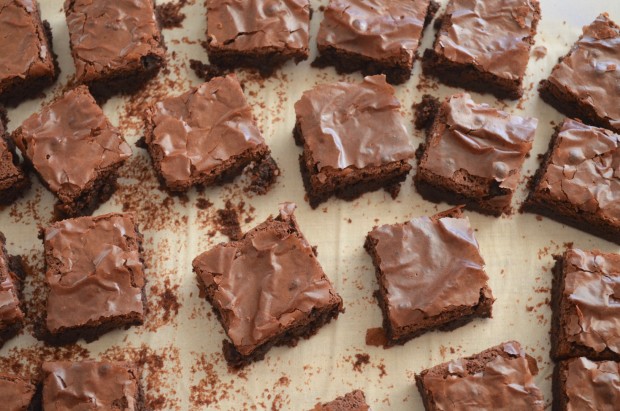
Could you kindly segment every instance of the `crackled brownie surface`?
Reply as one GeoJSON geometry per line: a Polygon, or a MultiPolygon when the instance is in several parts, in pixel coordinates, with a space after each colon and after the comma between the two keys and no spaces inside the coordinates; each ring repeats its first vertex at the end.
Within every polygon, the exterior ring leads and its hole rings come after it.
{"type": "Polygon", "coordinates": [[[364,393],[360,390],[355,390],[347,394],[327,403],[319,403],[310,411],[369,411],[371,408],[367,405],[364,393]]]}
{"type": "Polygon", "coordinates": [[[35,395],[35,386],[30,383],[30,382],[12,374],[0,373],[0,404],[2,404],[2,409],[9,411],[27,411],[31,410],[30,406],[34,395],[35,395]]]}

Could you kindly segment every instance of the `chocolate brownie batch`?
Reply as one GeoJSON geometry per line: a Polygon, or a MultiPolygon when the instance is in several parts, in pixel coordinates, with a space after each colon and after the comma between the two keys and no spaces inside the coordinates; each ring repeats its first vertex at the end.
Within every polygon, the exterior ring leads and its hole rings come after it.
{"type": "MultiPolygon", "coordinates": [[[[536,133],[538,119],[521,117],[474,101],[468,93],[455,94],[441,101],[427,94],[416,107],[416,128],[426,130],[426,142],[414,149],[393,86],[409,80],[423,32],[440,7],[432,0],[331,0],[325,10],[316,41],[319,53],[313,67],[334,66],[339,73],[362,71],[364,81],[321,84],[307,90],[295,104],[296,121],[291,142],[303,148],[298,163],[309,203],[314,209],[332,196],[351,201],[366,192],[383,189],[395,197],[415,162],[414,186],[423,198],[456,206],[438,214],[372,228],[364,245],[374,264],[387,346],[401,345],[430,330],[454,330],[477,317],[491,318],[494,299],[478,243],[464,209],[499,217],[513,212],[512,199],[536,133]]],[[[64,7],[75,68],[75,86],[30,116],[9,136],[4,115],[0,127],[0,203],[11,204],[30,186],[30,171],[56,196],[56,222],[42,230],[48,293],[45,317],[37,327],[37,338],[55,346],[94,340],[111,330],[144,323],[146,275],[142,258],[142,237],[132,212],[90,215],[114,194],[119,169],[133,153],[120,131],[109,122],[99,105],[112,95],[136,92],[165,65],[165,48],[152,0],[65,0],[64,7]]],[[[312,12],[308,0],[206,0],[208,62],[231,74],[220,75],[178,96],[167,97],[144,110],[144,143],[163,187],[172,193],[231,181],[247,167],[270,159],[270,150],[258,127],[233,69],[251,67],[268,76],[289,60],[300,61],[309,58],[309,23],[312,12]]],[[[542,99],[568,116],[555,131],[522,207],[620,245],[620,28],[602,12],[538,87],[542,99]]],[[[230,366],[237,369],[264,358],[272,347],[307,339],[344,311],[343,301],[318,262],[316,248],[308,243],[294,215],[294,203],[282,203],[279,212],[234,241],[218,245],[194,258],[192,265],[201,290],[229,338],[223,342],[223,355],[230,366]]],[[[552,306],[553,410],[611,410],[620,407],[620,255],[570,248],[557,259],[553,273],[552,306]]],[[[523,80],[540,17],[538,0],[449,0],[444,13],[435,19],[436,39],[420,58],[424,74],[450,86],[516,100],[523,95],[523,80]]],[[[515,340],[417,373],[416,383],[427,410],[544,410],[543,395],[534,382],[537,362],[515,340]]],[[[43,381],[33,382],[15,375],[0,373],[0,403],[9,410],[65,410],[91,406],[104,410],[141,410],[145,408],[137,364],[110,361],[44,362],[43,381]]],[[[0,103],[13,107],[55,82],[59,72],[48,23],[42,21],[36,0],[0,0],[0,103]]],[[[0,233],[0,345],[17,334],[24,324],[21,289],[24,276],[19,258],[8,254],[0,233]]],[[[329,403],[317,404],[314,410],[369,410],[363,391],[356,390],[329,403]]]]}

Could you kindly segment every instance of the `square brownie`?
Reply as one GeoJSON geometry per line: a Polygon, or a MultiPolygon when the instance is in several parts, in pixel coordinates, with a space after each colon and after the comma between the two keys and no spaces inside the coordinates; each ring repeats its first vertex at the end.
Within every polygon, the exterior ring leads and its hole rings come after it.
{"type": "Polygon", "coordinates": [[[76,81],[89,86],[91,92],[102,101],[117,93],[131,93],[143,86],[145,82],[156,75],[165,63],[165,49],[159,25],[155,15],[153,0],[65,0],[64,7],[69,34],[71,51],[76,69],[76,81]]]}
{"type": "Polygon", "coordinates": [[[34,97],[55,81],[60,72],[52,46],[52,36],[49,24],[41,19],[38,2],[34,0],[0,0],[0,51],[0,104],[15,106],[25,99],[34,97]]]}
{"type": "Polygon", "coordinates": [[[569,249],[561,256],[557,256],[553,272],[552,298],[551,355],[555,360],[584,356],[594,360],[609,360],[620,361],[620,269],[620,255],[596,251],[585,251],[578,249],[569,249]]]}
{"type": "Polygon", "coordinates": [[[235,368],[241,368],[255,361],[262,360],[272,346],[286,345],[295,346],[300,338],[308,338],[316,333],[321,327],[337,317],[343,310],[342,299],[336,292],[317,260],[314,248],[310,246],[300,230],[293,213],[296,206],[290,202],[280,205],[280,214],[275,218],[271,217],[244,235],[240,240],[223,243],[200,255],[193,260],[193,270],[197,275],[201,296],[206,296],[230,340],[224,340],[223,347],[224,355],[229,365],[235,368]]]}
{"type": "Polygon", "coordinates": [[[366,402],[364,392],[360,390],[355,390],[340,397],[339,397],[332,401],[327,403],[319,403],[310,411],[369,411],[370,408],[366,402]]]}
{"type": "Polygon", "coordinates": [[[33,398],[35,396],[36,388],[30,381],[11,374],[0,373],[0,403],[3,409],[9,411],[34,411],[40,409],[34,407],[33,398]]]}
{"type": "Polygon", "coordinates": [[[620,136],[608,130],[589,126],[570,119],[566,119],[557,128],[550,142],[548,151],[543,158],[541,166],[530,183],[531,191],[523,206],[523,210],[540,214],[614,242],[620,245],[620,136]]]}
{"type": "Polygon", "coordinates": [[[234,74],[224,77],[217,77],[179,96],[167,98],[153,105],[146,112],[146,121],[145,141],[158,174],[168,189],[172,191],[186,191],[194,185],[210,185],[228,180],[240,174],[244,168],[252,162],[259,162],[269,155],[270,151],[257,126],[239,83],[234,74]]]}
{"type": "Polygon", "coordinates": [[[450,0],[444,15],[440,18],[440,26],[433,47],[425,51],[422,64],[424,74],[436,77],[445,84],[483,93],[490,93],[499,98],[519,99],[523,94],[523,80],[540,17],[540,6],[538,0],[450,0]]]}
{"type": "Polygon", "coordinates": [[[472,356],[458,359],[427,369],[416,375],[416,383],[427,411],[444,410],[458,411],[485,410],[543,411],[545,407],[542,392],[535,384],[533,378],[538,372],[536,360],[525,353],[518,341],[510,341],[488,349],[472,356]]]}
{"type": "Polygon", "coordinates": [[[553,411],[593,410],[600,411],[612,411],[617,410],[620,403],[620,363],[613,361],[592,361],[584,357],[580,357],[559,362],[555,367],[553,377],[553,411]]]}
{"type": "Polygon", "coordinates": [[[296,121],[294,136],[297,145],[303,146],[303,153],[300,157],[300,168],[310,205],[314,208],[334,195],[345,200],[352,200],[367,192],[383,188],[395,198],[400,190],[400,185],[406,178],[411,168],[409,161],[414,155],[399,102],[394,93],[394,88],[387,83],[384,75],[366,77],[362,83],[339,82],[330,84],[321,84],[306,92],[295,105],[296,121]]]}
{"type": "Polygon", "coordinates": [[[221,68],[230,69],[245,67],[257,68],[265,76],[270,75],[287,61],[293,59],[297,62],[307,59],[309,54],[309,25],[311,14],[309,0],[290,0],[282,1],[260,0],[206,0],[207,12],[207,52],[211,63],[221,68]]]}
{"type": "Polygon", "coordinates": [[[584,27],[582,35],[567,55],[563,57],[553,69],[548,79],[541,81],[539,88],[540,97],[551,105],[568,116],[581,119],[586,123],[608,128],[620,133],[620,106],[617,100],[617,96],[620,91],[620,27],[611,20],[606,12],[597,17],[591,25],[584,27]]]}
{"type": "Polygon", "coordinates": [[[376,295],[384,317],[383,323],[388,345],[403,344],[411,339],[431,330],[452,330],[465,324],[477,317],[491,318],[494,299],[488,284],[489,279],[484,269],[484,262],[468,218],[462,216],[460,207],[429,217],[419,217],[404,223],[375,227],[366,237],[365,248],[372,258],[379,287],[376,295]],[[435,255],[440,258],[428,258],[435,255]]]}
{"type": "Polygon", "coordinates": [[[57,222],[43,231],[46,271],[45,276],[49,290],[41,339],[55,345],[66,345],[82,338],[91,343],[109,330],[143,324],[145,308],[145,283],[141,244],[142,237],[137,228],[133,214],[127,213],[113,213],[94,217],[83,217],[57,222]]]}
{"type": "Polygon", "coordinates": [[[22,125],[13,132],[12,138],[21,151],[27,162],[37,173],[41,181],[59,200],[55,207],[60,216],[74,216],[91,214],[101,203],[107,201],[116,189],[116,183],[119,168],[131,154],[131,149],[118,130],[110,123],[85,86],[79,86],[47,105],[24,121],[22,125]]]}
{"type": "Polygon", "coordinates": [[[88,361],[71,362],[67,361],[44,362],[42,367],[43,375],[42,406],[44,410],[85,410],[89,409],[110,410],[145,411],[145,406],[141,389],[139,372],[135,364],[125,362],[109,361],[88,361]]]}
{"type": "Polygon", "coordinates": [[[434,0],[331,0],[325,10],[318,34],[317,41],[319,56],[313,65],[319,67],[334,66],[339,73],[349,73],[360,70],[364,75],[385,74],[388,82],[395,84],[405,83],[410,77],[424,28],[432,19],[439,6],[434,0]]]}
{"type": "Polygon", "coordinates": [[[0,349],[4,343],[16,335],[22,329],[25,316],[22,310],[21,303],[24,274],[21,264],[21,258],[17,256],[12,256],[7,253],[5,236],[0,231],[0,349]]]}
{"type": "Polygon", "coordinates": [[[414,180],[417,190],[425,199],[436,202],[445,201],[451,204],[464,204],[470,209],[495,216],[512,213],[511,201],[519,181],[521,168],[532,146],[538,121],[534,118],[520,117],[491,107],[486,104],[476,104],[467,93],[449,96],[439,107],[432,124],[427,132],[426,143],[420,146],[418,153],[418,168],[414,180]]]}
{"type": "Polygon", "coordinates": [[[30,180],[20,165],[19,158],[15,153],[14,146],[6,130],[7,119],[5,110],[0,106],[0,206],[10,204],[23,193],[26,189],[30,187],[30,180]]]}

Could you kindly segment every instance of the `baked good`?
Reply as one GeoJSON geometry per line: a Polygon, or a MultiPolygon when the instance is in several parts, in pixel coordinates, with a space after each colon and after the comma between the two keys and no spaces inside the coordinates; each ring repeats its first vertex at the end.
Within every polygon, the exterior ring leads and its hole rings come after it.
{"type": "Polygon", "coordinates": [[[12,138],[24,156],[26,161],[37,174],[42,183],[59,199],[55,209],[60,216],[74,216],[91,214],[101,203],[107,201],[116,189],[118,169],[131,154],[131,149],[118,130],[110,123],[85,86],[79,86],[63,95],[26,119],[19,128],[13,132],[12,138]]]}
{"type": "Polygon", "coordinates": [[[49,24],[41,19],[39,5],[36,0],[0,0],[0,51],[0,104],[14,106],[25,99],[35,97],[45,88],[55,81],[60,72],[52,46],[52,34],[49,24]]]}
{"type": "Polygon", "coordinates": [[[9,255],[6,249],[6,238],[0,231],[0,349],[6,341],[13,337],[22,329],[25,316],[22,310],[21,302],[24,274],[21,265],[21,261],[20,257],[9,255]]]}
{"type": "Polygon", "coordinates": [[[66,345],[82,338],[89,342],[94,341],[109,330],[143,324],[145,308],[145,281],[141,247],[142,236],[138,231],[133,214],[127,213],[112,213],[94,217],[83,217],[56,222],[43,231],[47,285],[49,289],[45,314],[43,338],[46,342],[56,345],[66,345]]]}
{"type": "Polygon", "coordinates": [[[477,354],[435,366],[416,375],[416,383],[427,411],[449,410],[454,411],[484,410],[543,411],[545,407],[542,394],[532,378],[538,371],[535,359],[526,354],[518,342],[510,341],[488,349],[477,354]]]}
{"type": "Polygon", "coordinates": [[[43,410],[83,410],[87,409],[108,410],[146,411],[141,388],[139,371],[135,365],[127,362],[107,361],[89,361],[66,361],[44,362],[42,366],[43,375],[42,404],[43,410]]]}
{"type": "Polygon", "coordinates": [[[283,345],[294,346],[300,338],[308,338],[343,311],[342,299],[336,292],[317,260],[315,251],[308,243],[301,232],[293,214],[296,205],[284,202],[277,217],[270,217],[264,222],[246,233],[240,240],[220,244],[195,258],[192,265],[202,294],[210,303],[230,340],[223,342],[224,356],[231,367],[240,368],[252,362],[261,360],[272,346],[283,345]]]}
{"type": "Polygon", "coordinates": [[[35,411],[33,404],[33,400],[36,390],[35,386],[29,381],[12,374],[0,373],[0,404],[2,404],[2,409],[6,411],[35,411]]]}
{"type": "Polygon", "coordinates": [[[620,288],[620,255],[596,251],[586,251],[578,249],[569,249],[561,256],[557,256],[553,272],[552,298],[551,355],[555,360],[584,356],[594,360],[609,360],[620,361],[620,308],[618,292],[620,288]]]}
{"type": "Polygon", "coordinates": [[[584,357],[578,357],[556,363],[553,376],[553,411],[615,411],[620,403],[620,363],[613,361],[592,361],[584,357]]]}
{"type": "Polygon", "coordinates": [[[540,17],[540,6],[538,0],[450,0],[444,14],[440,19],[440,26],[433,47],[425,51],[422,63],[424,75],[436,77],[445,84],[483,93],[490,93],[500,98],[517,99],[523,95],[523,80],[540,17]]]}
{"type": "Polygon", "coordinates": [[[71,51],[76,69],[75,81],[88,85],[92,94],[98,99],[102,101],[117,93],[132,93],[142,87],[146,81],[154,77],[165,63],[165,49],[159,25],[156,19],[153,0],[65,0],[64,7],[69,34],[71,51]]]}
{"type": "Polygon", "coordinates": [[[521,168],[532,146],[538,121],[533,118],[521,117],[493,108],[486,104],[476,104],[467,93],[450,96],[440,105],[432,125],[427,132],[426,141],[418,150],[418,168],[414,180],[417,190],[425,199],[436,202],[445,201],[451,204],[465,204],[467,208],[491,215],[509,214],[512,210],[511,201],[519,181],[521,168]]]}
{"type": "Polygon", "coordinates": [[[316,404],[312,411],[369,411],[370,409],[367,403],[363,391],[359,390],[355,390],[327,403],[320,403],[316,404]]]}
{"type": "Polygon", "coordinates": [[[194,185],[208,185],[229,180],[240,174],[245,167],[252,162],[259,162],[270,153],[253,117],[251,108],[248,104],[238,81],[233,74],[225,77],[217,77],[179,96],[166,98],[150,107],[146,113],[145,141],[157,172],[167,188],[172,191],[186,191],[194,185]]]}
{"type": "Polygon", "coordinates": [[[572,119],[565,119],[557,128],[550,142],[548,151],[543,158],[541,166],[530,183],[531,190],[523,206],[523,210],[540,214],[619,244],[620,244],[620,170],[620,135],[604,129],[586,125],[572,119]]]}
{"type": "Polygon", "coordinates": [[[210,63],[222,68],[230,69],[249,67],[258,69],[262,75],[267,76],[291,58],[297,62],[307,59],[309,54],[309,25],[311,13],[309,0],[288,0],[276,2],[265,0],[206,0],[207,12],[207,42],[206,47],[210,63]]]}
{"type": "Polygon", "coordinates": [[[294,136],[297,145],[303,146],[303,153],[300,157],[300,168],[310,205],[314,208],[333,195],[351,201],[366,192],[383,188],[395,198],[400,190],[400,185],[405,179],[411,168],[409,161],[414,155],[403,116],[400,112],[401,105],[395,96],[393,87],[386,83],[384,75],[366,77],[362,83],[339,82],[319,85],[304,93],[295,105],[296,121],[294,136]]]}
{"type": "Polygon", "coordinates": [[[567,55],[560,59],[547,79],[540,82],[539,88],[540,96],[551,105],[568,116],[582,119],[585,123],[607,128],[620,134],[620,106],[616,99],[618,88],[620,65],[620,27],[611,20],[606,12],[597,17],[593,23],[583,28],[583,34],[571,49],[567,55]]]}
{"type": "Polygon", "coordinates": [[[30,181],[21,166],[18,158],[14,150],[14,146],[6,130],[6,124],[7,122],[6,113],[2,107],[0,107],[0,205],[7,205],[11,203],[23,193],[26,189],[30,187],[30,181]]]}
{"type": "Polygon", "coordinates": [[[491,317],[494,299],[488,284],[489,279],[484,269],[484,262],[468,218],[462,216],[461,209],[457,208],[429,217],[417,217],[405,223],[377,226],[366,237],[365,248],[372,258],[379,287],[376,293],[384,318],[383,325],[389,345],[403,344],[409,340],[431,330],[452,330],[478,317],[491,317]]]}
{"type": "Polygon", "coordinates": [[[319,67],[334,66],[339,73],[348,73],[360,70],[364,75],[385,74],[388,82],[395,84],[405,83],[410,77],[424,28],[432,19],[439,6],[436,2],[429,0],[331,0],[324,12],[324,18],[320,26],[317,39],[319,56],[313,65],[319,67]]]}

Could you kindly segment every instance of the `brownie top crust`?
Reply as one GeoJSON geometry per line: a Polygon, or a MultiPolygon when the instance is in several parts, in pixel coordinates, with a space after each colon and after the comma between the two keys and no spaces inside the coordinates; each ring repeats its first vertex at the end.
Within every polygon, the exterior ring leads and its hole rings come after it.
{"type": "Polygon", "coordinates": [[[620,254],[606,254],[596,251],[585,251],[577,249],[572,249],[565,252],[564,285],[563,296],[569,305],[568,312],[564,313],[567,325],[566,334],[568,340],[591,348],[597,352],[601,352],[608,349],[615,353],[620,355],[620,254]]]}
{"type": "Polygon", "coordinates": [[[445,18],[449,18],[451,24],[444,23],[443,29],[439,32],[435,46],[436,51],[452,61],[464,64],[472,64],[482,70],[508,80],[516,80],[522,78],[525,72],[529,58],[529,50],[531,45],[527,39],[534,34],[538,20],[539,8],[538,0],[451,0],[445,12],[445,18]]]}
{"type": "Polygon", "coordinates": [[[207,36],[210,47],[222,49],[241,51],[251,51],[259,49],[308,49],[309,37],[310,6],[308,0],[207,0],[207,36]]]}
{"type": "Polygon", "coordinates": [[[154,58],[163,59],[165,52],[154,10],[153,0],[125,0],[103,1],[81,0],[65,0],[64,7],[71,43],[71,48],[76,67],[76,77],[78,81],[89,82],[106,76],[108,72],[127,71],[135,71],[150,63],[144,59],[154,58]]]}
{"type": "Polygon", "coordinates": [[[60,361],[56,362],[44,362],[42,368],[44,376],[42,401],[44,410],[90,409],[95,410],[117,410],[136,411],[140,410],[139,397],[139,377],[133,365],[123,362],[105,362],[87,361],[77,362],[60,361]]]}
{"type": "Polygon", "coordinates": [[[573,47],[570,53],[555,66],[548,81],[575,94],[582,103],[591,105],[598,116],[609,120],[609,124],[616,129],[620,128],[620,106],[615,98],[620,91],[620,27],[610,20],[607,14],[603,13],[589,26],[584,27],[583,34],[573,47]]]}
{"type": "Polygon", "coordinates": [[[618,362],[608,361],[595,362],[583,357],[566,360],[566,381],[563,394],[568,399],[566,411],[590,411],[611,410],[620,403],[620,365],[618,362]]]}
{"type": "Polygon", "coordinates": [[[131,149],[118,130],[112,126],[85,86],[80,86],[71,90],[24,121],[21,127],[13,134],[16,144],[28,159],[51,190],[58,193],[61,198],[64,193],[78,192],[87,187],[97,176],[99,171],[122,162],[131,155],[131,149]]]}
{"type": "Polygon", "coordinates": [[[286,203],[281,206],[279,218],[268,220],[245,234],[242,240],[219,245],[197,257],[193,263],[194,269],[207,287],[216,286],[213,298],[214,305],[219,308],[223,324],[236,348],[242,355],[248,355],[261,343],[306,319],[313,309],[320,309],[341,301],[318,262],[312,248],[300,232],[293,214],[294,204],[286,203]]]}
{"type": "Polygon", "coordinates": [[[367,405],[364,393],[360,390],[355,390],[340,397],[339,397],[332,401],[324,404],[319,403],[310,411],[370,411],[370,407],[367,405]]]}
{"type": "Polygon", "coordinates": [[[422,375],[424,387],[432,396],[432,400],[437,410],[453,410],[453,411],[478,409],[491,410],[544,410],[544,405],[542,393],[534,383],[533,375],[538,372],[534,358],[527,356],[518,342],[506,342],[497,347],[490,349],[471,357],[458,359],[433,369],[422,375]]]}
{"type": "Polygon", "coordinates": [[[367,76],[361,84],[342,82],[319,85],[308,91],[304,92],[301,98],[295,105],[295,111],[304,141],[304,150],[309,149],[318,170],[329,167],[335,169],[344,169],[348,167],[363,168],[369,166],[379,166],[391,162],[411,159],[414,155],[414,151],[410,143],[404,119],[400,112],[401,105],[394,94],[394,88],[386,82],[384,75],[367,76]]]}
{"type": "Polygon", "coordinates": [[[605,129],[589,126],[574,120],[566,119],[561,126],[544,173],[541,177],[537,187],[538,191],[544,190],[554,200],[567,201],[584,211],[598,213],[608,219],[620,223],[620,135],[605,129]]]}
{"type": "Polygon", "coordinates": [[[445,128],[442,135],[434,144],[427,148],[427,156],[422,167],[438,175],[451,179],[457,171],[464,170],[474,176],[495,180],[501,188],[515,190],[518,184],[521,167],[527,154],[531,149],[538,121],[537,119],[512,115],[484,104],[476,104],[468,93],[453,95],[442,103],[442,110],[445,115],[445,128]]]}
{"type": "Polygon", "coordinates": [[[430,0],[415,1],[407,0],[331,0],[324,13],[324,18],[321,24],[317,39],[318,46],[332,46],[344,50],[373,58],[382,59],[395,56],[407,56],[409,61],[413,60],[414,55],[418,48],[430,0]]]}
{"type": "Polygon", "coordinates": [[[2,373],[0,373],[0,404],[2,404],[3,409],[10,411],[28,411],[35,392],[35,387],[30,382],[16,376],[2,373]]]}
{"type": "Polygon", "coordinates": [[[143,312],[142,289],[145,284],[143,266],[139,252],[139,239],[132,214],[115,213],[92,217],[84,217],[60,221],[45,229],[44,234],[44,244],[47,269],[46,278],[49,288],[46,323],[49,330],[54,332],[71,327],[94,324],[102,318],[143,312]]]}
{"type": "Polygon", "coordinates": [[[10,325],[23,320],[24,315],[20,308],[18,289],[16,282],[19,281],[11,271],[10,265],[6,251],[6,239],[0,231],[0,332],[10,325]]]}
{"type": "Polygon", "coordinates": [[[48,49],[46,37],[41,22],[37,3],[33,0],[0,0],[0,51],[0,94],[8,83],[16,78],[39,77],[54,71],[54,67],[52,51],[48,49]]]}
{"type": "Polygon", "coordinates": [[[224,77],[218,77],[180,96],[166,99],[157,103],[147,111],[147,121],[153,125],[153,132],[147,134],[147,144],[158,147],[163,153],[163,157],[160,161],[161,173],[169,185],[185,181],[202,173],[207,172],[233,157],[265,143],[263,138],[253,118],[251,107],[247,103],[240,85],[234,74],[224,77]]]}
{"type": "Polygon", "coordinates": [[[388,304],[389,319],[394,327],[403,327],[417,323],[426,318],[438,315],[450,307],[469,306],[476,305],[480,300],[482,289],[487,286],[488,277],[484,270],[484,261],[479,252],[479,247],[467,218],[454,218],[450,217],[434,218],[423,216],[403,224],[383,225],[372,230],[368,235],[376,244],[375,248],[383,278],[381,286],[385,288],[388,304]]]}

